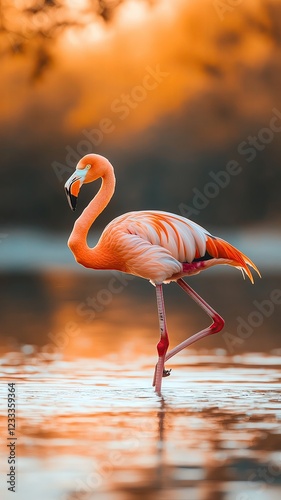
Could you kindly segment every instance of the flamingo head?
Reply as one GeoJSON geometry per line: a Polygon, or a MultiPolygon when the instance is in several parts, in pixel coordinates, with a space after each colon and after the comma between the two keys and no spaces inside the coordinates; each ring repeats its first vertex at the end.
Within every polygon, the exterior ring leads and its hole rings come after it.
{"type": "Polygon", "coordinates": [[[86,183],[92,182],[96,180],[101,177],[103,177],[107,166],[106,163],[109,163],[105,158],[99,155],[95,154],[88,154],[83,157],[77,164],[76,169],[69,179],[65,182],[65,190],[68,201],[71,209],[74,211],[76,208],[78,196],[81,186],[86,183]]]}

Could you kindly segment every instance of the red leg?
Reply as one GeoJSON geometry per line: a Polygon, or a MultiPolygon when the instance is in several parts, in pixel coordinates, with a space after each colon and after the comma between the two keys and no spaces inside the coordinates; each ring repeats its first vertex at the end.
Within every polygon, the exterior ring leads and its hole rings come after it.
{"type": "Polygon", "coordinates": [[[181,278],[177,282],[180,287],[210,316],[213,321],[211,325],[207,328],[195,334],[174,348],[166,355],[165,360],[166,361],[186,347],[207,336],[218,332],[222,329],[224,325],[224,321],[222,317],[205,301],[181,278]]]}
{"type": "Polygon", "coordinates": [[[153,382],[153,386],[155,386],[155,391],[160,394],[161,391],[162,377],[169,375],[169,371],[164,369],[164,365],[166,353],[169,345],[169,341],[167,328],[164,302],[163,291],[162,285],[156,285],[156,294],[158,314],[160,331],[160,340],[157,345],[158,357],[158,361],[156,365],[155,370],[153,382]]]}

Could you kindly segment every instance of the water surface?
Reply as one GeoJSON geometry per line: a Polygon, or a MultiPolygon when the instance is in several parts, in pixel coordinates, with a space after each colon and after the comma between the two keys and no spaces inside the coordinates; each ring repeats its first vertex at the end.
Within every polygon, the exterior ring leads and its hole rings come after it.
{"type": "MultiPolygon", "coordinates": [[[[281,378],[279,357],[254,354],[230,357],[220,354],[198,355],[191,351],[188,358],[178,355],[171,377],[163,382],[163,398],[154,394],[151,384],[153,358],[142,357],[132,363],[114,358],[100,361],[85,360],[45,362],[30,356],[18,357],[15,354],[11,365],[11,356],[2,358],[1,436],[6,436],[7,421],[5,416],[6,381],[16,381],[17,408],[17,497],[22,500],[125,499],[149,498],[180,499],[225,499],[229,500],[278,499],[281,494],[281,413],[280,398],[281,378]]],[[[6,470],[6,451],[4,445],[1,450],[1,470],[3,479],[6,470]]],[[[0,490],[5,491],[3,480],[0,490]]]]}
{"type": "MultiPolygon", "coordinates": [[[[156,357],[156,344],[159,338],[154,289],[148,282],[110,274],[57,272],[5,274],[2,278],[0,358],[1,392],[0,432],[2,437],[0,453],[1,498],[11,498],[12,493],[7,491],[7,383],[16,382],[17,412],[17,488],[15,497],[21,500],[135,500],[143,499],[186,500],[278,500],[281,496],[281,414],[280,395],[281,381],[279,331],[281,305],[271,303],[270,314],[254,315],[258,310],[256,304],[271,300],[273,290],[279,290],[280,277],[266,276],[253,286],[234,273],[212,274],[190,280],[191,285],[209,301],[226,319],[226,326],[223,332],[202,341],[169,361],[166,368],[172,368],[171,376],[163,380],[163,397],[155,395],[151,383],[156,357]],[[248,325],[247,334],[241,337],[240,318],[248,325]]],[[[210,323],[208,317],[174,284],[165,288],[171,347],[210,323]]]]}

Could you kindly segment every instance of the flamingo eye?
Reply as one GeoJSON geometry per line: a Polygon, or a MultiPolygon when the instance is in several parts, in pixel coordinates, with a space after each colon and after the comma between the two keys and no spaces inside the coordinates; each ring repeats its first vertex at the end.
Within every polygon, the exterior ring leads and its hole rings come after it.
{"type": "Polygon", "coordinates": [[[86,165],[85,169],[88,170],[92,167],[91,166],[89,163],[88,165],[86,165]]]}

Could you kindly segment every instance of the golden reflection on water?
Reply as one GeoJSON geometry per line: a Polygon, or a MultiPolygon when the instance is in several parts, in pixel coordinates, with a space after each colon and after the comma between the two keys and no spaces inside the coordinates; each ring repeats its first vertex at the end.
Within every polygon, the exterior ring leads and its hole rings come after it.
{"type": "MultiPolygon", "coordinates": [[[[122,274],[100,273],[90,271],[84,274],[51,272],[39,274],[26,273],[2,276],[3,294],[0,303],[1,327],[0,352],[19,350],[26,344],[35,346],[35,349],[72,358],[78,356],[99,358],[111,353],[131,359],[135,356],[156,354],[156,346],[159,336],[159,331],[154,288],[146,281],[122,274]]],[[[253,285],[243,281],[238,272],[213,275],[211,271],[206,277],[202,275],[189,280],[191,284],[226,320],[224,331],[205,339],[194,346],[197,351],[216,348],[223,349],[232,355],[252,351],[268,352],[279,347],[280,305],[274,307],[273,313],[263,317],[261,322],[246,336],[237,340],[234,344],[228,343],[225,336],[226,332],[237,337],[238,317],[242,318],[246,323],[250,314],[256,311],[255,301],[261,302],[268,299],[273,289],[281,289],[279,276],[264,276],[253,285]]],[[[164,290],[171,347],[209,324],[209,319],[199,307],[182,292],[175,284],[165,286],[164,290]]]]}
{"type": "MultiPolygon", "coordinates": [[[[0,339],[1,395],[0,431],[3,438],[0,450],[1,498],[8,498],[5,480],[7,472],[7,382],[15,381],[17,388],[17,493],[20,500],[132,500],[138,499],[187,500],[279,500],[281,493],[281,414],[280,397],[281,379],[278,337],[280,312],[278,308],[247,338],[230,352],[221,335],[216,335],[171,359],[172,375],[163,381],[163,399],[155,394],[151,385],[156,356],[158,329],[154,290],[149,284],[141,280],[119,281],[121,293],[115,293],[107,303],[89,308],[89,302],[109,295],[99,295],[102,290],[107,290],[112,275],[98,277],[93,273],[86,276],[63,273],[49,273],[40,275],[23,274],[4,277],[5,296],[0,304],[3,331],[0,339]],[[261,350],[268,354],[250,354],[261,350]]],[[[245,318],[253,309],[253,300],[263,301],[279,283],[279,279],[264,277],[255,287],[235,278],[230,281],[217,275],[191,283],[227,319],[226,330],[235,334],[237,314],[245,318]]],[[[173,285],[165,287],[168,322],[172,346],[208,324],[208,318],[173,285]]]]}
{"type": "MultiPolygon", "coordinates": [[[[103,500],[151,498],[180,500],[184,499],[224,499],[239,500],[259,498],[273,500],[281,497],[281,438],[280,427],[281,415],[280,398],[281,378],[279,358],[265,355],[245,355],[230,357],[220,354],[198,355],[191,350],[188,357],[178,355],[171,377],[164,380],[163,398],[155,395],[151,386],[151,379],[154,357],[144,357],[131,361],[108,358],[97,360],[86,359],[47,361],[28,355],[12,358],[8,355],[1,358],[1,435],[6,436],[6,382],[13,380],[17,385],[17,457],[18,493],[21,500],[45,499],[52,500],[103,500]]],[[[7,466],[5,443],[1,448],[1,471],[4,478],[7,466]]],[[[5,485],[2,480],[1,491],[5,492],[5,485]]]]}

